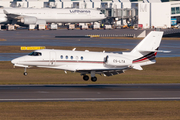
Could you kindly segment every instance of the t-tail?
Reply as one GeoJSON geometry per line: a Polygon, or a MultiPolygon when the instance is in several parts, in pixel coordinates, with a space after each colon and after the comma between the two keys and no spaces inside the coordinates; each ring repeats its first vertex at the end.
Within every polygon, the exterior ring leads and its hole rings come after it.
{"type": "Polygon", "coordinates": [[[141,66],[153,64],[156,62],[155,60],[158,50],[158,49],[160,45],[163,34],[163,32],[161,31],[151,31],[135,48],[129,53],[128,54],[124,53],[125,55],[129,55],[133,57],[131,57],[133,62],[132,67],[133,69],[142,70],[141,66]]]}

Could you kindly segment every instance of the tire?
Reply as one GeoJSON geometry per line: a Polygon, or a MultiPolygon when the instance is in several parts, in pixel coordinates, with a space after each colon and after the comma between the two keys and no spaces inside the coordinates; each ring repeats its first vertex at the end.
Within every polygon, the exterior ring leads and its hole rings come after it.
{"type": "Polygon", "coordinates": [[[84,74],[83,79],[84,81],[88,81],[89,80],[89,76],[85,75],[84,74]]]}
{"type": "Polygon", "coordinates": [[[97,80],[97,77],[91,77],[91,81],[94,82],[98,81],[97,80]]]}
{"type": "Polygon", "coordinates": [[[29,74],[26,72],[24,72],[24,76],[27,76],[29,74]]]}

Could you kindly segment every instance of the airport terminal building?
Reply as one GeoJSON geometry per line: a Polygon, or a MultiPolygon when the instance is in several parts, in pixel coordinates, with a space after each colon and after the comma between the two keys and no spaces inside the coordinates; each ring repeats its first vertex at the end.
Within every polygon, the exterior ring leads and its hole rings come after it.
{"type": "Polygon", "coordinates": [[[180,22],[180,0],[0,0],[0,6],[7,7],[13,7],[34,8],[42,8],[46,7],[55,8],[87,8],[98,9],[102,10],[111,23],[119,25],[129,24],[133,25],[134,24],[141,24],[144,29],[149,28],[169,28],[173,25],[175,25],[180,22]]]}

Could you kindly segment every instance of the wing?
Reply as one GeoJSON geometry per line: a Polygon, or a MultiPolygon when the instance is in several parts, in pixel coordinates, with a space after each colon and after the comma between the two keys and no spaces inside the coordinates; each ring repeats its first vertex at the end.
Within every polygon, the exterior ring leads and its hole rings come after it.
{"type": "Polygon", "coordinates": [[[27,25],[34,24],[40,24],[38,23],[46,24],[46,21],[44,20],[39,20],[34,16],[21,15],[19,14],[9,13],[5,10],[3,10],[6,15],[8,20],[11,21],[12,19],[13,24],[27,25]]]}
{"type": "Polygon", "coordinates": [[[118,68],[114,68],[98,69],[99,68],[93,69],[87,69],[83,67],[84,68],[80,67],[82,68],[78,68],[78,66],[71,66],[67,65],[64,65],[60,66],[47,66],[49,67],[45,66],[36,66],[38,67],[42,67],[49,68],[58,69],[74,72],[78,72],[82,74],[82,75],[87,74],[91,74],[91,71],[95,71],[96,74],[102,74],[106,76],[111,76],[123,73],[127,70],[130,69],[132,69],[132,67],[127,67],[129,66],[118,68]]]}
{"type": "Polygon", "coordinates": [[[10,19],[19,19],[24,17],[24,16],[17,14],[8,13],[6,10],[3,10],[4,14],[6,14],[7,18],[10,19]]]}

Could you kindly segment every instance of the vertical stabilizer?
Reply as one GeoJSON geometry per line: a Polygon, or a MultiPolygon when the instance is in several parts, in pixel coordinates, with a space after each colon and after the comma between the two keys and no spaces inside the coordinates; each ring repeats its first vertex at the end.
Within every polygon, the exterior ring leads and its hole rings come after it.
{"type": "Polygon", "coordinates": [[[135,47],[129,54],[131,57],[132,55],[133,64],[137,64],[141,66],[144,65],[154,64],[155,62],[155,57],[157,53],[157,51],[160,45],[163,34],[163,32],[161,31],[152,31],[135,47]]]}
{"type": "Polygon", "coordinates": [[[161,40],[162,38],[163,32],[161,31],[151,31],[138,45],[130,52],[137,54],[135,53],[146,51],[153,51],[157,50],[160,45],[161,40]]]}

